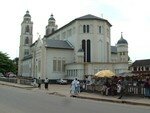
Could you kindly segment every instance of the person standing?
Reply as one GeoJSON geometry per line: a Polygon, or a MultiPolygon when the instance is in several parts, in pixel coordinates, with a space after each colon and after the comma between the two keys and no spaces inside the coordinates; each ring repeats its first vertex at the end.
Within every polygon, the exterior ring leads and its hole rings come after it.
{"type": "Polygon", "coordinates": [[[45,84],[45,89],[49,90],[48,89],[48,83],[49,81],[47,77],[44,82],[45,84]]]}
{"type": "Polygon", "coordinates": [[[144,84],[145,91],[144,94],[145,97],[149,97],[150,95],[150,90],[149,92],[150,88],[149,79],[146,79],[145,83],[144,84]]]}
{"type": "Polygon", "coordinates": [[[71,83],[71,88],[70,92],[72,97],[75,97],[77,94],[76,88],[77,84],[77,78],[75,78],[71,83]]]}
{"type": "Polygon", "coordinates": [[[76,88],[77,94],[80,93],[80,83],[78,79],[76,83],[76,88]]]}
{"type": "Polygon", "coordinates": [[[122,87],[120,82],[118,82],[117,85],[117,93],[120,95],[122,88],[120,87],[122,87]]]}
{"type": "Polygon", "coordinates": [[[35,88],[37,83],[35,82],[37,82],[35,77],[33,80],[33,85],[35,88]]]}
{"type": "Polygon", "coordinates": [[[40,77],[39,76],[37,83],[38,81],[38,88],[41,88],[41,84],[42,82],[40,77]]]}
{"type": "Polygon", "coordinates": [[[120,96],[117,98],[120,99],[124,96],[122,95],[125,95],[127,92],[127,85],[128,85],[126,80],[122,79],[120,82],[121,86],[121,89],[120,96]]]}

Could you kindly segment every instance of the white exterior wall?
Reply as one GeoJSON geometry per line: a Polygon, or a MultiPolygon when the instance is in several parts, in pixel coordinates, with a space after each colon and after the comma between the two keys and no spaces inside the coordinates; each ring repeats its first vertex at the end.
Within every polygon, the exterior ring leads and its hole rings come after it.
{"type": "Polygon", "coordinates": [[[113,64],[109,63],[89,63],[91,64],[86,64],[85,67],[85,75],[93,75],[99,71],[102,70],[106,70],[107,69],[113,71],[114,71],[114,69],[113,64]]]}
{"type": "Polygon", "coordinates": [[[74,63],[66,65],[66,79],[71,79],[78,78],[79,80],[83,80],[84,78],[84,64],[82,63],[74,63]],[[72,71],[72,72],[76,71],[76,73],[67,73],[67,71],[72,71]]]}
{"type": "Polygon", "coordinates": [[[118,55],[116,54],[111,54],[111,62],[117,62],[118,61],[118,57],[117,59],[118,55]]]}
{"type": "Polygon", "coordinates": [[[106,43],[109,42],[110,45],[110,38],[110,37],[108,38],[106,33],[105,32],[106,30],[104,29],[109,29],[110,31],[110,26],[107,24],[105,24],[106,22],[94,20],[86,20],[84,21],[80,21],[76,22],[78,27],[77,28],[78,32],[77,30],[76,42],[77,42],[75,46],[76,50],[75,48],[76,52],[79,48],[81,48],[83,38],[84,40],[88,40],[88,38],[91,42],[91,62],[105,62],[110,61],[110,46],[109,44],[109,54],[107,57],[107,49],[106,43]],[[83,25],[89,25],[90,27],[90,33],[83,33],[83,25]],[[98,26],[103,26],[103,28],[104,28],[102,33],[100,35],[98,26]],[[109,55],[109,57],[108,61],[107,58],[109,55]]]}
{"type": "Polygon", "coordinates": [[[98,71],[103,70],[110,70],[115,73],[117,74],[125,72],[128,72],[128,63],[90,63],[92,64],[85,65],[85,75],[93,75],[97,73],[98,71]]]}
{"type": "Polygon", "coordinates": [[[126,72],[130,71],[128,69],[129,65],[127,61],[126,63],[115,63],[114,66],[114,72],[117,74],[125,72],[126,72]]]}
{"type": "Polygon", "coordinates": [[[91,62],[106,62],[110,61],[111,57],[110,43],[110,27],[105,21],[91,20],[85,20],[83,21],[76,21],[70,25],[66,27],[50,37],[48,38],[51,39],[58,39],[58,35],[60,40],[67,40],[73,45],[75,53],[74,52],[75,58],[75,62],[77,62],[77,52],[82,46],[82,40],[88,40],[88,38],[91,42],[91,62]],[[90,25],[90,33],[83,33],[83,25],[90,25]],[[103,26],[103,29],[101,34],[100,35],[98,26],[103,26]],[[68,36],[68,30],[70,30],[71,28],[71,34],[72,35],[68,36]],[[107,36],[107,32],[106,34],[107,29],[109,29],[109,36],[107,36]],[[108,50],[107,47],[107,41],[109,44],[108,50]],[[108,52],[106,51],[109,50],[108,52]],[[64,35],[65,33],[65,37],[64,35]]]}
{"type": "Polygon", "coordinates": [[[74,54],[73,56],[73,50],[58,49],[47,48],[46,53],[47,54],[46,57],[46,63],[47,61],[46,68],[46,72],[45,77],[52,79],[57,79],[64,78],[65,76],[65,72],[53,72],[53,60],[54,58],[61,59],[65,59],[65,62],[68,63],[72,63],[73,59],[74,54]]]}
{"type": "Polygon", "coordinates": [[[31,46],[31,50],[32,54],[31,52],[33,58],[32,59],[32,71],[31,76],[34,77],[35,77],[35,49],[34,51],[35,47],[34,45],[32,48],[31,46]]]}
{"type": "Polygon", "coordinates": [[[128,62],[128,45],[126,44],[118,44],[117,47],[118,57],[118,61],[121,62],[128,62]],[[124,55],[120,55],[120,52],[124,52],[126,54],[124,55]]]}
{"type": "Polygon", "coordinates": [[[22,72],[22,76],[29,77],[31,76],[32,70],[31,71],[32,63],[32,59],[26,59],[28,60],[24,60],[22,66],[23,64],[22,68],[23,66],[22,72]]]}

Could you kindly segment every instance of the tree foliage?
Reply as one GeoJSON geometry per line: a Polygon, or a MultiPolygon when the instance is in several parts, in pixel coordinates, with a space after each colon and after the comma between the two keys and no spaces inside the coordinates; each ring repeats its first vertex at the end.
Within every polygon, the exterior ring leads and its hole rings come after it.
{"type": "Polygon", "coordinates": [[[11,72],[16,73],[17,72],[17,68],[15,64],[13,62],[8,56],[6,53],[2,53],[0,50],[0,73],[6,74],[4,73],[11,72]]]}

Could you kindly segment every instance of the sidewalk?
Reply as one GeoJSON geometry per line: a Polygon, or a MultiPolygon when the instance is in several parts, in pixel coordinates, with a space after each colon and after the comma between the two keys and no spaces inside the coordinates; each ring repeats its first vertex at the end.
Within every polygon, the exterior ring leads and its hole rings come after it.
{"type": "MultiPolygon", "coordinates": [[[[117,96],[107,96],[99,94],[94,93],[82,92],[80,94],[76,96],[76,98],[85,99],[91,99],[89,100],[103,101],[110,102],[121,103],[135,105],[139,105],[150,106],[150,99],[142,97],[138,97],[132,96],[126,97],[126,96],[121,99],[116,99],[119,97],[117,96]]],[[[48,89],[47,93],[51,94],[70,97],[70,85],[56,85],[52,84],[54,85],[49,85],[49,91],[48,89]]]]}
{"type": "Polygon", "coordinates": [[[133,105],[137,105],[150,106],[150,99],[141,97],[136,97],[130,96],[126,97],[128,96],[122,97],[122,99],[118,99],[117,100],[118,96],[107,96],[99,94],[89,93],[84,92],[80,94],[78,94],[80,95],[76,97],[78,98],[85,99],[89,99],[93,100],[102,101],[111,102],[120,103],[133,105]]]}
{"type": "Polygon", "coordinates": [[[0,80],[0,85],[4,85],[13,87],[22,88],[28,89],[29,88],[35,88],[33,86],[25,85],[14,83],[7,82],[1,81],[0,80]]]}
{"type": "MultiPolygon", "coordinates": [[[[119,103],[127,104],[136,105],[150,106],[150,99],[141,97],[133,97],[135,96],[126,97],[126,96],[121,99],[117,99],[117,96],[105,96],[100,94],[90,93],[85,92],[81,92],[76,98],[84,99],[88,99],[98,101],[112,102],[119,103]]],[[[37,88],[32,87],[34,86],[29,86],[25,85],[17,84],[5,82],[0,81],[0,84],[3,85],[11,86],[20,88],[24,88],[28,89],[29,88],[33,90],[38,92],[38,91],[42,92],[41,91],[51,95],[56,95],[66,97],[70,97],[70,85],[59,85],[55,84],[49,85],[49,89],[47,90],[44,89],[44,83],[41,87],[41,89],[37,88]]]]}

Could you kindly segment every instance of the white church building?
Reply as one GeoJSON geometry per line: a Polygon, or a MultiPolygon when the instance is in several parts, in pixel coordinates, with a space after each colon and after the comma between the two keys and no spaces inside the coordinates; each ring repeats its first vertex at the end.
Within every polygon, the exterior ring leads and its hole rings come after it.
{"type": "Polygon", "coordinates": [[[101,70],[108,69],[112,71],[117,74],[125,72],[128,72],[128,44],[121,34],[121,38],[120,38],[115,46],[111,46],[111,26],[112,26],[108,20],[89,14],[75,19],[71,21],[62,27],[58,29],[54,18],[52,14],[48,20],[48,24],[45,31],[46,31],[45,35],[41,40],[40,36],[33,44],[33,23],[31,20],[31,16],[27,10],[23,18],[23,21],[21,25],[20,45],[19,50],[19,66],[18,75],[23,76],[28,76],[37,78],[40,77],[44,79],[47,78],[51,80],[54,80],[62,78],[70,80],[76,77],[82,81],[86,75],[93,75],[97,72],[101,70]]]}

